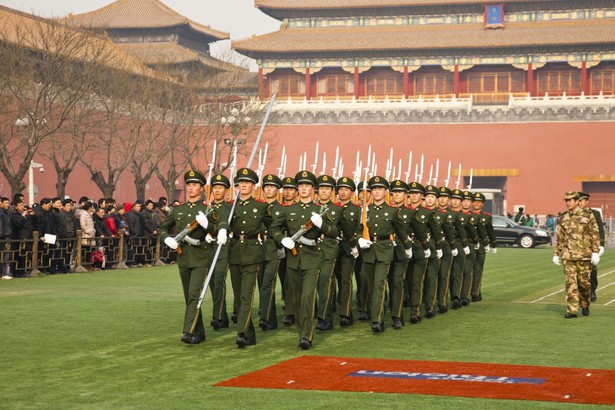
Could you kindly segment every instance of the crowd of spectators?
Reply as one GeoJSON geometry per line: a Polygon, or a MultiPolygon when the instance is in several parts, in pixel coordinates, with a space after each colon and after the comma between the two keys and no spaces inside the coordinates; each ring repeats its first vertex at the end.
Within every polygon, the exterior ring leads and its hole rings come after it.
{"type": "MultiPolygon", "coordinates": [[[[76,204],[71,198],[44,198],[32,206],[25,205],[23,194],[17,194],[12,201],[5,197],[0,197],[0,278],[7,280],[17,276],[26,276],[25,265],[16,260],[14,251],[21,241],[26,242],[33,239],[33,233],[37,232],[42,248],[53,245],[65,250],[60,256],[47,252],[41,252],[41,271],[51,274],[60,273],[69,273],[74,264],[74,254],[71,250],[76,239],[77,231],[81,231],[81,246],[87,254],[94,270],[105,267],[104,256],[112,250],[108,247],[118,244],[120,235],[129,241],[133,238],[146,250],[145,255],[135,255],[126,259],[128,266],[142,267],[151,265],[153,256],[151,246],[158,234],[158,227],[166,218],[170,209],[166,197],[160,197],[157,202],[152,200],[118,203],[112,198],[101,198],[97,202],[83,195],[76,204]],[[102,244],[106,244],[106,249],[100,249],[102,244]],[[103,261],[98,260],[102,251],[103,261]]],[[[172,205],[180,203],[176,200],[172,205]]]]}

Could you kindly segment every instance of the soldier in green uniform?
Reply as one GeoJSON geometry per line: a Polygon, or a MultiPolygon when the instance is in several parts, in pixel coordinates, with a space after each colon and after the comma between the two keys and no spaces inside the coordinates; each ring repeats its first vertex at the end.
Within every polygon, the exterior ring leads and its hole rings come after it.
{"type": "Polygon", "coordinates": [[[385,329],[383,320],[384,318],[386,284],[390,266],[394,258],[394,241],[391,236],[395,234],[399,239],[408,259],[412,257],[412,242],[404,226],[403,219],[400,213],[400,209],[389,206],[385,200],[386,191],[389,187],[389,183],[385,178],[378,176],[373,176],[368,183],[373,201],[367,211],[367,220],[363,221],[369,231],[369,240],[363,237],[363,226],[359,226],[356,233],[359,246],[363,251],[363,264],[361,270],[361,275],[367,286],[368,299],[371,303],[370,309],[372,321],[371,329],[373,333],[382,333],[385,329]]]}
{"type": "MultiPolygon", "coordinates": [[[[358,320],[365,321],[369,320],[369,307],[371,302],[368,298],[367,291],[367,286],[361,273],[363,262],[363,253],[361,250],[358,257],[355,261],[355,279],[357,286],[356,299],[357,307],[360,311],[358,320]]],[[[359,219],[359,226],[361,226],[363,217],[362,212],[364,204],[368,204],[371,200],[371,193],[367,181],[360,181],[357,188],[359,195],[361,207],[361,215],[359,219]]]]}
{"type": "MultiPolygon", "coordinates": [[[[227,191],[230,187],[230,182],[228,178],[220,173],[212,177],[211,183],[211,191],[212,199],[210,205],[216,212],[219,220],[226,228],[219,229],[220,243],[224,242],[217,259],[213,274],[213,280],[209,281],[213,300],[213,307],[211,325],[214,330],[229,327],[229,322],[226,305],[226,283],[228,268],[228,259],[229,247],[226,240],[226,229],[223,233],[222,229],[228,228],[228,218],[230,213],[231,205],[226,200],[227,191]]],[[[205,240],[211,243],[218,239],[208,235],[205,240]]]]}
{"type": "MultiPolygon", "coordinates": [[[[263,242],[264,259],[262,265],[259,275],[259,296],[260,318],[259,327],[264,331],[277,329],[276,291],[277,274],[280,260],[285,258],[285,252],[282,247],[278,247],[269,232],[267,227],[263,226],[261,232],[261,238],[263,242]]],[[[263,177],[262,185],[264,197],[268,207],[268,213],[273,216],[280,214],[282,206],[277,199],[279,191],[282,186],[282,181],[277,175],[269,174],[263,177]]]]}
{"type": "Polygon", "coordinates": [[[430,232],[437,246],[436,254],[431,256],[428,260],[423,291],[423,297],[425,309],[425,318],[433,318],[435,315],[435,307],[438,285],[438,276],[440,268],[440,263],[443,256],[443,251],[445,244],[444,236],[442,232],[442,224],[443,220],[440,215],[436,211],[436,207],[439,194],[437,187],[428,184],[425,188],[424,201],[425,203],[424,208],[431,212],[431,218],[433,222],[430,226],[430,232]]]}
{"type": "Polygon", "coordinates": [[[297,325],[299,333],[299,347],[304,350],[309,349],[312,345],[314,329],[315,307],[320,269],[324,256],[319,240],[322,234],[329,238],[336,238],[339,232],[337,226],[331,224],[329,220],[320,216],[321,207],[315,204],[312,199],[313,190],[316,183],[316,178],[310,171],[301,171],[294,177],[298,185],[299,202],[283,208],[279,215],[275,215],[270,231],[275,241],[289,250],[287,254],[287,271],[289,290],[294,296],[294,309],[298,316],[297,325]],[[308,228],[301,235],[302,228],[308,228]]]}
{"type": "Polygon", "coordinates": [[[587,209],[582,209],[579,205],[579,194],[574,191],[570,191],[565,194],[566,205],[569,211],[560,214],[560,219],[556,231],[557,242],[554,248],[553,262],[559,266],[563,261],[566,283],[566,292],[567,310],[564,318],[577,318],[579,305],[582,309],[583,316],[589,315],[591,286],[590,281],[591,265],[597,266],[600,260],[600,242],[598,225],[591,211],[587,209]]]}
{"type": "MultiPolygon", "coordinates": [[[[453,217],[455,230],[455,234],[457,239],[457,254],[453,258],[451,270],[449,290],[450,288],[450,297],[453,309],[458,309],[462,307],[461,298],[461,289],[463,278],[463,270],[467,255],[471,252],[469,244],[475,240],[478,241],[478,236],[470,237],[467,228],[469,213],[465,213],[462,209],[461,205],[463,198],[463,191],[456,189],[451,192],[451,205],[449,212],[453,217]]],[[[477,235],[474,228],[474,233],[477,235]]]]}
{"type": "MultiPolygon", "coordinates": [[[[599,254],[600,258],[603,254],[605,249],[605,236],[604,225],[602,219],[601,214],[598,210],[592,209],[589,205],[589,199],[590,195],[587,193],[579,191],[579,206],[584,209],[587,209],[591,210],[598,225],[600,241],[599,254]]],[[[597,296],[596,291],[598,283],[598,278],[597,265],[591,265],[591,294],[590,298],[591,302],[595,302],[597,300],[597,296]]]]}
{"type": "MultiPolygon", "coordinates": [[[[295,324],[294,298],[291,291],[289,290],[287,274],[287,259],[285,258],[280,260],[278,271],[278,274],[282,288],[282,299],[284,302],[284,317],[282,322],[285,326],[289,326],[295,324]]],[[[297,200],[298,188],[295,179],[292,177],[286,177],[283,179],[282,192],[282,206],[289,206],[295,204],[297,200]]],[[[286,255],[287,253],[284,247],[283,249],[286,255]]]]}
{"type": "Polygon", "coordinates": [[[198,302],[208,269],[212,261],[214,252],[210,244],[205,241],[206,234],[216,234],[217,227],[213,212],[207,216],[208,208],[202,203],[203,187],[207,181],[199,171],[192,170],[184,173],[184,180],[186,184],[186,203],[173,208],[159,228],[160,237],[167,246],[178,251],[177,263],[182,284],[186,307],[184,317],[182,342],[189,344],[198,344],[205,340],[205,332],[201,313],[197,311],[198,302]],[[180,244],[169,233],[174,229],[181,231],[196,220],[198,224],[180,244]],[[193,323],[196,317],[196,324],[192,330],[193,323]]]}
{"type": "Polygon", "coordinates": [[[474,213],[472,208],[473,200],[473,194],[469,191],[463,191],[463,195],[462,206],[463,214],[467,216],[466,230],[472,241],[469,245],[470,253],[466,255],[466,260],[463,269],[461,292],[461,302],[462,306],[467,306],[470,302],[470,296],[473,279],[473,271],[476,259],[477,251],[481,246],[480,240],[477,228],[478,219],[478,215],[474,213]]]}
{"type": "Polygon", "coordinates": [[[490,213],[482,211],[485,201],[485,196],[481,193],[474,193],[473,204],[474,210],[478,217],[477,228],[482,246],[478,248],[475,262],[473,270],[473,274],[471,296],[473,302],[478,302],[482,300],[481,287],[485,260],[487,252],[497,253],[497,244],[494,229],[492,223],[492,217],[490,213]]]}
{"type": "Polygon", "coordinates": [[[420,311],[423,299],[423,293],[425,277],[427,270],[428,261],[438,258],[438,251],[441,258],[441,242],[436,243],[436,234],[440,233],[433,217],[433,211],[427,209],[421,205],[425,189],[419,182],[412,182],[409,186],[409,196],[410,202],[409,209],[415,212],[417,221],[424,226],[415,228],[415,232],[421,231],[426,233],[426,241],[421,249],[414,247],[413,257],[408,265],[406,276],[406,280],[410,294],[410,324],[417,324],[421,319],[420,311]]]}
{"type": "Polygon", "coordinates": [[[445,239],[442,247],[443,255],[440,261],[440,265],[438,275],[437,302],[439,313],[446,313],[448,310],[447,304],[451,267],[454,257],[458,256],[459,251],[457,245],[456,226],[455,228],[456,218],[456,214],[449,211],[448,206],[452,193],[450,189],[446,187],[440,187],[437,203],[437,209],[435,213],[437,222],[441,221],[441,233],[445,239]]]}
{"type": "MultiPolygon", "coordinates": [[[[332,238],[322,235],[320,239],[320,245],[323,252],[323,261],[321,266],[318,285],[317,320],[316,329],[322,331],[333,330],[333,310],[335,301],[334,297],[335,293],[335,280],[334,269],[339,250],[338,238],[332,238]]],[[[326,208],[328,211],[323,217],[332,225],[339,227],[343,209],[342,207],[332,202],[335,193],[336,183],[335,179],[328,175],[322,175],[317,178],[316,189],[317,187],[317,205],[321,206],[319,213],[322,213],[326,208]]]]}
{"type": "Polygon", "coordinates": [[[357,248],[355,232],[359,224],[361,214],[361,210],[360,206],[352,202],[352,196],[356,189],[355,181],[348,177],[342,177],[337,180],[338,197],[340,204],[343,208],[342,219],[344,223],[341,227],[341,240],[339,246],[339,251],[335,267],[335,274],[337,278],[339,291],[340,307],[339,315],[340,319],[340,327],[351,326],[354,322],[354,318],[352,314],[352,296],[353,288],[352,284],[353,280],[352,276],[355,265],[355,261],[358,257],[359,253],[357,248]],[[348,231],[343,227],[348,226],[348,231]]]}
{"type": "Polygon", "coordinates": [[[240,290],[240,305],[237,315],[237,333],[236,344],[240,348],[256,344],[256,337],[252,319],[252,310],[255,286],[263,258],[263,252],[259,234],[263,225],[268,226],[271,222],[271,218],[268,212],[268,206],[266,202],[253,198],[254,189],[259,180],[258,176],[255,171],[247,168],[240,168],[237,172],[239,195],[232,218],[230,226],[232,237],[230,244],[229,259],[232,281],[238,285],[240,290]]]}

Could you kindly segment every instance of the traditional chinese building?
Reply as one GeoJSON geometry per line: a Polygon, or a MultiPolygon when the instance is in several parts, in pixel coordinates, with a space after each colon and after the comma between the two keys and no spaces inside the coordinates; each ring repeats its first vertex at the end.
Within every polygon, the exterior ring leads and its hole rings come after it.
{"type": "Polygon", "coordinates": [[[472,168],[473,188],[492,192],[492,209],[499,213],[511,212],[522,204],[530,214],[548,214],[562,209],[561,193],[574,188],[592,192],[592,206],[601,206],[606,214],[615,215],[615,166],[608,152],[615,148],[613,136],[615,125],[615,17],[615,0],[566,1],[562,0],[353,0],[296,2],[292,0],[254,0],[257,8],[282,22],[280,31],[233,42],[233,49],[257,60],[259,68],[259,96],[266,99],[275,92],[281,101],[276,110],[274,132],[293,160],[319,142],[322,150],[332,153],[338,145],[342,156],[352,160],[352,172],[357,148],[364,157],[370,143],[384,163],[392,146],[405,164],[408,151],[425,154],[432,164],[449,159],[463,164],[464,185],[468,184],[472,168]]]}

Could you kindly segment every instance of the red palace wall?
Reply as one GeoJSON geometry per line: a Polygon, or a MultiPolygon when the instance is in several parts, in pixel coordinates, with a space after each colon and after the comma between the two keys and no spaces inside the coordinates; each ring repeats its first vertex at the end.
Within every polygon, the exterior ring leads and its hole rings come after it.
{"type": "MultiPolygon", "coordinates": [[[[275,141],[275,149],[270,149],[265,172],[277,173],[282,147],[286,146],[287,160],[286,175],[293,176],[297,169],[300,155],[306,150],[308,167],[314,160],[315,145],[318,140],[320,163],[323,151],[327,151],[327,172],[331,173],[335,158],[336,147],[340,145],[340,154],[344,162],[344,174],[351,176],[354,169],[358,149],[365,166],[369,144],[376,153],[379,174],[384,176],[386,163],[392,146],[394,150],[393,166],[398,166],[399,157],[406,172],[409,150],[413,151],[412,177],[414,173],[414,164],[420,161],[421,152],[426,156],[423,183],[429,176],[429,164],[435,164],[438,157],[440,162],[439,184],[445,180],[449,159],[455,171],[460,161],[465,172],[471,168],[477,171],[481,169],[519,169],[519,175],[508,177],[505,189],[508,212],[513,212],[514,204],[524,204],[528,213],[546,215],[564,210],[563,193],[569,190],[581,190],[583,182],[574,180],[575,176],[589,175],[594,176],[605,175],[612,179],[615,175],[615,122],[554,123],[440,124],[361,125],[306,125],[268,126],[266,134],[275,141]]],[[[448,187],[453,187],[457,178],[452,177],[448,187]]],[[[478,178],[475,173],[473,185],[477,186],[478,178]]]]}

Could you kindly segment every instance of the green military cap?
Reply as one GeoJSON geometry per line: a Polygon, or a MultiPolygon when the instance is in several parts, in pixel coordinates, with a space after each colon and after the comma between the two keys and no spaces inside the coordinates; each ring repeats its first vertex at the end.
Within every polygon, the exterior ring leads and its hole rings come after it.
{"type": "Polygon", "coordinates": [[[456,189],[452,191],[451,196],[452,198],[463,199],[464,199],[462,190],[456,189]]]}
{"type": "Polygon", "coordinates": [[[379,176],[373,176],[368,182],[368,186],[370,190],[380,187],[387,189],[389,188],[389,184],[387,180],[383,177],[379,176]]]}
{"type": "Polygon", "coordinates": [[[256,184],[259,182],[259,178],[256,172],[251,169],[247,168],[240,168],[237,172],[236,177],[237,175],[237,181],[248,181],[253,183],[256,184]]]}
{"type": "Polygon", "coordinates": [[[337,186],[338,188],[342,187],[346,187],[350,189],[354,192],[356,189],[356,185],[354,181],[350,178],[348,177],[342,177],[337,180],[337,186]]]}
{"type": "Polygon", "coordinates": [[[408,184],[406,182],[396,179],[398,180],[395,180],[391,181],[389,189],[391,192],[400,191],[407,192],[409,188],[408,184]]]}
{"type": "Polygon", "coordinates": [[[425,187],[425,190],[424,195],[431,194],[436,195],[434,196],[439,197],[440,196],[438,188],[430,184],[425,187]]]}
{"type": "Polygon", "coordinates": [[[328,175],[320,175],[317,179],[317,181],[316,186],[319,187],[323,186],[323,187],[327,186],[331,187],[335,189],[336,187],[336,182],[334,178],[328,175]]]}
{"type": "Polygon", "coordinates": [[[452,193],[450,189],[446,187],[440,187],[439,190],[439,195],[442,196],[446,196],[451,197],[452,193]]]}
{"type": "Polygon", "coordinates": [[[211,185],[213,186],[218,185],[223,185],[226,189],[230,188],[230,182],[228,178],[224,175],[220,174],[217,174],[212,177],[211,185]]]}
{"type": "Polygon", "coordinates": [[[281,188],[283,184],[282,185],[282,180],[276,175],[272,174],[268,174],[263,177],[263,181],[262,184],[263,186],[272,185],[278,187],[276,188],[281,188]]]}
{"type": "Polygon", "coordinates": [[[471,192],[469,191],[463,191],[463,199],[465,200],[467,199],[472,200],[473,198],[473,196],[471,192]]]}
{"type": "Polygon", "coordinates": [[[368,191],[368,192],[371,191],[371,187],[367,184],[365,184],[365,181],[360,181],[357,187],[358,192],[359,191],[363,191],[364,189],[368,191]]]}
{"type": "Polygon", "coordinates": [[[238,181],[238,176],[236,175],[233,179],[233,183],[235,187],[238,185],[239,179],[238,181]]]}
{"type": "Polygon", "coordinates": [[[565,193],[565,195],[564,200],[575,199],[579,200],[579,193],[575,191],[569,191],[565,193]]]}
{"type": "Polygon", "coordinates": [[[485,202],[486,200],[485,195],[479,192],[477,192],[473,194],[473,201],[478,201],[485,202]]]}
{"type": "Polygon", "coordinates": [[[205,185],[206,183],[206,179],[204,175],[200,172],[196,170],[189,170],[191,171],[187,171],[184,175],[184,181],[187,183],[192,182],[196,182],[202,184],[200,185],[205,185]]]}
{"type": "Polygon", "coordinates": [[[283,180],[282,188],[292,188],[297,189],[297,184],[294,178],[290,177],[285,177],[283,180]]]}
{"type": "Polygon", "coordinates": [[[590,198],[590,194],[585,192],[579,191],[578,192],[579,201],[581,199],[588,199],[590,198]]]}
{"type": "Polygon", "coordinates": [[[418,193],[416,192],[423,194],[425,191],[424,187],[419,183],[417,182],[414,182],[410,183],[408,191],[411,193],[413,192],[418,193]]]}
{"type": "Polygon", "coordinates": [[[301,171],[296,174],[295,178],[297,185],[302,184],[310,184],[314,186],[316,185],[316,177],[312,172],[306,170],[302,171],[301,171]]]}

